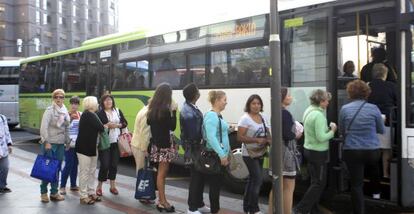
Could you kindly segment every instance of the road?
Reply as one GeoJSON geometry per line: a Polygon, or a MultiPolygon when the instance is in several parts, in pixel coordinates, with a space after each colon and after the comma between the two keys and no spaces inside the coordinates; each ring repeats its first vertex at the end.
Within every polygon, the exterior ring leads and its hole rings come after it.
{"type": "MultiPolygon", "coordinates": [[[[167,185],[178,190],[183,190],[180,201],[181,201],[183,208],[185,205],[186,192],[189,184],[189,171],[181,166],[172,165],[167,180],[167,185]]],[[[39,153],[39,145],[32,140],[39,137],[38,136],[18,129],[11,132],[13,140],[15,143],[15,149],[26,152],[34,155],[39,153]]],[[[348,195],[341,195],[334,198],[336,199],[323,203],[323,207],[328,207],[328,209],[324,209],[324,213],[336,213],[343,214],[351,212],[350,199],[348,195]]],[[[131,179],[135,178],[135,169],[134,160],[131,158],[121,158],[117,173],[123,177],[131,179]]],[[[367,203],[368,213],[382,214],[383,213],[403,213],[400,211],[396,211],[395,207],[382,204],[374,203],[371,201],[367,203]]],[[[237,201],[237,203],[240,208],[235,208],[232,210],[242,210],[241,207],[242,195],[233,193],[224,186],[220,194],[227,199],[233,201],[237,201]]],[[[266,207],[268,191],[262,191],[259,201],[260,201],[262,207],[266,207]]],[[[297,202],[301,197],[300,193],[295,193],[295,202],[297,202]]],[[[269,184],[264,188],[269,189],[269,184]]],[[[233,206],[227,204],[224,206],[233,206]]],[[[207,188],[205,192],[209,192],[207,188]]]]}

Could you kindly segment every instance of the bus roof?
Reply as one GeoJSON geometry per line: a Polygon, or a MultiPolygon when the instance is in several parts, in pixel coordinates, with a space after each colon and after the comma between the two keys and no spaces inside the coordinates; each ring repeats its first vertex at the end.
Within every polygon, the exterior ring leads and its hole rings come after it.
{"type": "Polygon", "coordinates": [[[0,67],[9,67],[20,66],[20,60],[0,60],[0,67]]]}
{"type": "Polygon", "coordinates": [[[103,47],[112,45],[144,38],[146,37],[146,33],[143,31],[134,31],[136,32],[126,34],[122,36],[114,36],[110,38],[106,39],[102,39],[101,41],[89,42],[89,44],[78,47],[57,52],[45,55],[30,57],[22,60],[21,63],[23,64],[31,62],[43,60],[65,55],[80,52],[89,50],[103,47]]]}
{"type": "Polygon", "coordinates": [[[144,32],[143,30],[133,30],[135,31],[123,32],[117,33],[105,35],[105,36],[98,37],[84,41],[82,44],[82,46],[94,44],[102,42],[109,40],[115,39],[122,38],[137,34],[144,32]]]}

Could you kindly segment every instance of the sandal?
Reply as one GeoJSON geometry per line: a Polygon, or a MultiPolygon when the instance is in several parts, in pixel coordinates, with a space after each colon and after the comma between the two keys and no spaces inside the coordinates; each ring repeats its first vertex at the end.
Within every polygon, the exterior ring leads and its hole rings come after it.
{"type": "Polygon", "coordinates": [[[102,200],[102,198],[100,196],[96,195],[89,195],[89,198],[95,201],[96,202],[101,202],[102,200]]]}
{"type": "Polygon", "coordinates": [[[96,189],[96,195],[98,196],[102,196],[103,194],[102,189],[100,188],[98,189],[96,189]]]}
{"type": "Polygon", "coordinates": [[[110,188],[110,192],[115,195],[118,195],[119,193],[117,189],[118,188],[113,187],[115,188],[110,188]]]}
{"type": "Polygon", "coordinates": [[[77,186],[73,187],[71,187],[70,190],[73,191],[79,191],[79,187],[77,186]]]}
{"type": "Polygon", "coordinates": [[[164,212],[170,213],[175,212],[175,207],[171,205],[170,206],[167,202],[167,204],[157,204],[156,207],[158,211],[162,213],[162,212],[166,211],[164,212]]]}
{"type": "Polygon", "coordinates": [[[95,203],[95,201],[93,199],[89,198],[81,198],[80,201],[81,204],[91,205],[95,203]]]}

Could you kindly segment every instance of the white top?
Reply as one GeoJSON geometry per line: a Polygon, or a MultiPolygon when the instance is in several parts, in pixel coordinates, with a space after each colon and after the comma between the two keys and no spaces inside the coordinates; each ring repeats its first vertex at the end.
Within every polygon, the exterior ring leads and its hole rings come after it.
{"type": "MultiPolygon", "coordinates": [[[[248,113],[245,113],[240,119],[238,123],[239,128],[240,127],[247,128],[246,136],[249,137],[255,138],[260,137],[264,137],[265,135],[265,129],[263,123],[257,123],[252,119],[248,113]]],[[[242,155],[245,156],[249,156],[246,147],[251,148],[256,148],[264,146],[256,143],[251,143],[247,144],[243,143],[242,146],[242,155]]],[[[266,118],[266,117],[261,114],[261,115],[264,120],[266,128],[270,128],[269,122],[266,118]]]]}
{"type": "MultiPolygon", "coordinates": [[[[118,124],[120,123],[120,118],[118,113],[116,109],[113,109],[109,114],[106,110],[105,112],[108,119],[108,122],[110,122],[118,124]]],[[[120,129],[118,128],[111,128],[113,129],[109,129],[109,139],[111,143],[116,143],[118,142],[118,138],[120,134],[120,129]]]]}

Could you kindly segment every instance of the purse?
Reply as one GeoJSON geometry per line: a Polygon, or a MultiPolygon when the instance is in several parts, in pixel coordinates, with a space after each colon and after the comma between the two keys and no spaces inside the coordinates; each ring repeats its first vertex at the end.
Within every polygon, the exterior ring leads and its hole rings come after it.
{"type": "Polygon", "coordinates": [[[132,135],[128,130],[129,129],[125,128],[122,134],[119,136],[118,141],[118,146],[120,154],[120,157],[128,157],[132,155],[132,151],[130,143],[131,143],[132,135]]]}
{"type": "Polygon", "coordinates": [[[110,142],[108,133],[108,129],[106,127],[105,130],[103,132],[99,133],[99,137],[98,150],[105,150],[110,148],[110,142]]]}
{"type": "Polygon", "coordinates": [[[154,200],[156,197],[155,191],[154,172],[153,170],[149,168],[149,162],[147,158],[145,160],[145,164],[144,168],[143,168],[138,171],[136,183],[135,195],[135,199],[142,200],[154,200]]]}
{"type": "MultiPolygon", "coordinates": [[[[49,182],[54,183],[59,181],[59,172],[61,168],[61,161],[53,157],[52,157],[46,156],[46,152],[42,155],[38,155],[33,166],[30,176],[41,180],[49,182]]],[[[53,150],[52,152],[52,156],[53,156],[53,150]]]]}
{"type": "MultiPolygon", "coordinates": [[[[223,168],[221,164],[221,161],[218,155],[215,151],[209,151],[206,146],[206,141],[202,139],[201,146],[199,151],[199,155],[195,156],[194,165],[195,169],[200,172],[206,174],[214,175],[215,174],[221,174],[223,168]]],[[[219,122],[220,143],[222,146],[222,131],[221,120],[220,116],[218,116],[219,122]]]]}
{"type": "MultiPolygon", "coordinates": [[[[246,149],[248,153],[251,158],[260,158],[266,155],[268,146],[267,145],[263,146],[258,146],[254,145],[257,147],[249,147],[247,143],[246,145],[246,149]]],[[[267,138],[267,126],[266,128],[265,122],[262,116],[261,117],[264,129],[265,135],[263,138],[267,138]]]]}

